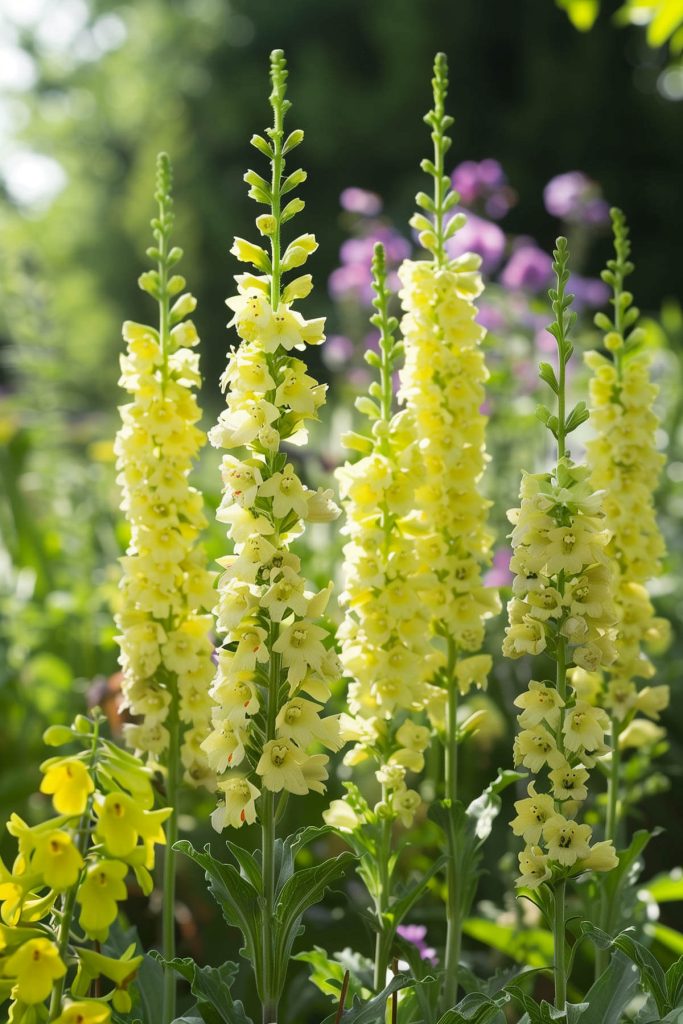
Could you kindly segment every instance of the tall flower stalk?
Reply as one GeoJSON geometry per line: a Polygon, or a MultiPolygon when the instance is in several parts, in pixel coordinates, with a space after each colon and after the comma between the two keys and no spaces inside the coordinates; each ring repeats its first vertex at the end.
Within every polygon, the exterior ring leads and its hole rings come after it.
{"type": "Polygon", "coordinates": [[[359,398],[356,405],[369,419],[368,433],[350,433],[345,439],[347,446],[362,453],[362,457],[337,471],[346,519],[345,589],[341,599],[346,614],[338,635],[342,643],[341,660],[351,680],[348,688],[349,714],[342,717],[342,738],[355,744],[344,759],[352,767],[370,759],[382,794],[372,808],[354,784],[348,782],[346,799],[334,802],[323,817],[347,836],[360,858],[360,871],[373,902],[376,933],[374,984],[377,991],[384,987],[396,931],[402,920],[396,909],[397,851],[395,823],[410,827],[421,802],[419,794],[407,781],[422,770],[431,733],[422,720],[436,657],[429,640],[429,614],[421,596],[431,579],[421,570],[415,546],[415,531],[419,529],[419,513],[414,512],[414,488],[421,474],[421,462],[409,412],[393,412],[393,374],[404,349],[394,336],[399,323],[390,313],[384,247],[377,243],[372,264],[375,312],[370,321],[379,332],[379,351],[368,350],[366,360],[379,376],[370,386],[370,395],[359,398]]]}
{"type": "Polygon", "coordinates": [[[270,250],[237,237],[230,252],[256,269],[237,276],[238,294],[227,301],[240,342],[230,353],[222,383],[227,389],[227,407],[209,434],[212,445],[232,453],[223,456],[221,471],[225,491],[216,518],[227,526],[233,552],[220,560],[223,570],[218,586],[217,629],[224,636],[211,693],[214,702],[212,731],[203,744],[223,798],[212,817],[216,830],[261,822],[261,933],[253,966],[265,1024],[276,1022],[287,966],[274,925],[277,904],[276,829],[290,795],[324,791],[329,756],[310,750],[321,745],[334,751],[340,746],[338,716],[321,716],[332,683],[342,671],[327,630],[314,621],[323,614],[331,592],[331,583],[318,593],[309,592],[290,543],[303,533],[305,522],[329,522],[340,514],[328,491],[310,491],[302,482],[282,445],[301,445],[307,441],[307,422],[315,420],[326,389],[306,373],[306,364],[291,353],[324,342],[324,319],[306,320],[291,304],[309,295],[313,285],[309,273],[283,284],[283,276],[301,267],[318,246],[312,234],[299,235],[284,249],[281,230],[305,205],[299,198],[282,200],[307,177],[301,168],[286,174],[285,158],[304,138],[300,129],[285,136],[284,119],[291,105],[286,98],[287,67],[281,50],[271,55],[273,126],[250,141],[270,163],[270,181],[250,169],[245,175],[251,197],[269,209],[255,221],[270,250]]]}
{"type": "MultiPolygon", "coordinates": [[[[122,373],[120,384],[132,395],[132,402],[120,408],[123,424],[115,441],[123,510],[131,526],[131,542],[123,559],[122,604],[116,618],[123,673],[124,706],[143,720],[124,727],[128,744],[166,769],[166,798],[172,810],[166,826],[167,842],[164,868],[162,913],[163,953],[168,960],[175,956],[175,843],[177,838],[178,794],[182,776],[187,784],[214,787],[214,778],[200,745],[208,734],[211,703],[208,692],[213,675],[210,616],[197,610],[211,608],[215,596],[205,556],[196,539],[205,525],[202,495],[188,482],[193,460],[206,438],[196,425],[201,416],[193,389],[200,384],[198,356],[192,349],[199,341],[193,321],[184,319],[196,308],[196,299],[184,290],[185,278],[171,272],[182,256],[182,249],[170,245],[174,218],[171,193],[172,173],[168,155],[161,153],[157,161],[156,199],[159,212],[151,223],[156,244],[146,251],[157,267],[140,275],[139,284],[158,304],[158,326],[126,322],[122,328],[128,351],[121,359],[122,373]]],[[[165,970],[163,1020],[167,1024],[175,1018],[175,974],[169,969],[165,970]]]]}
{"type": "Polygon", "coordinates": [[[591,826],[580,822],[581,805],[588,797],[589,770],[608,749],[604,739],[610,725],[605,711],[586,702],[568,680],[568,670],[575,666],[592,673],[613,663],[616,653],[614,642],[614,581],[607,549],[609,537],[602,508],[602,493],[593,491],[587,466],[573,463],[565,439],[589,416],[584,402],[567,411],[566,370],[574,348],[568,337],[576,315],[570,312],[572,297],[566,293],[569,257],[566,239],[559,237],[554,255],[556,287],[549,292],[555,319],[548,329],[557,342],[558,370],[542,362],[539,375],[556,397],[556,411],[541,405],[538,415],[555,439],[556,459],[551,472],[523,476],[520,508],[511,510],[513,556],[510,566],[515,575],[503,651],[509,658],[543,654],[555,661],[555,679],[531,680],[527,691],[516,698],[520,729],[514,744],[514,761],[538,777],[528,785],[528,797],[516,802],[512,830],[527,844],[519,856],[520,876],[517,882],[549,915],[553,925],[555,1000],[557,1010],[565,1010],[567,989],[566,930],[566,880],[587,870],[608,871],[618,863],[611,840],[591,844],[591,826]],[[546,789],[540,788],[544,774],[546,789]]]}
{"type": "Polygon", "coordinates": [[[486,331],[476,322],[475,298],[481,293],[480,258],[470,253],[450,260],[447,243],[465,222],[464,215],[452,212],[459,198],[444,170],[445,155],[452,142],[446,133],[454,120],[444,113],[448,84],[446,55],[436,55],[432,84],[435,107],[425,116],[434,146],[433,160],[424,160],[421,167],[433,181],[433,194],[418,193],[417,202],[421,209],[411,220],[423,247],[431,254],[429,260],[405,261],[399,270],[404,315],[401,325],[405,346],[405,364],[400,373],[401,395],[411,416],[424,473],[414,493],[422,527],[414,537],[420,564],[432,574],[432,585],[423,592],[440,661],[432,682],[428,711],[443,745],[445,761],[445,796],[449,807],[447,889],[447,938],[442,1006],[447,1011],[456,1001],[463,918],[472,899],[471,885],[461,877],[462,836],[455,822],[459,803],[458,746],[467,728],[458,726],[458,702],[473,685],[485,688],[491,657],[479,653],[484,641],[484,621],[499,611],[497,592],[482,585],[482,567],[490,561],[492,537],[486,525],[488,503],[478,488],[487,460],[484,443],[486,418],[481,411],[488,374],[480,344],[486,331]]]}
{"type": "MultiPolygon", "coordinates": [[[[617,844],[621,833],[623,772],[622,749],[636,729],[638,712],[656,720],[669,703],[669,686],[637,686],[636,679],[650,680],[656,672],[647,652],[648,648],[663,649],[668,641],[668,622],[657,617],[646,588],[649,581],[660,573],[665,547],[656,522],[654,494],[665,458],[656,448],[655,437],[659,422],[652,407],[658,391],[649,378],[650,355],[638,350],[642,333],[637,324],[639,313],[624,283],[633,270],[628,228],[622,211],[611,209],[614,238],[614,254],[602,276],[612,289],[613,320],[604,314],[596,315],[596,325],[605,331],[604,343],[608,354],[588,353],[585,360],[593,372],[590,383],[591,421],[596,436],[587,443],[587,457],[593,485],[604,492],[605,523],[611,534],[607,550],[616,579],[615,600],[619,621],[616,639],[616,658],[604,676],[596,698],[609,712],[612,751],[608,770],[605,838],[617,844]]],[[[609,931],[618,909],[611,907],[608,892],[602,892],[601,926],[609,931]]],[[[607,951],[597,950],[596,971],[601,972],[606,964],[607,951]]]]}

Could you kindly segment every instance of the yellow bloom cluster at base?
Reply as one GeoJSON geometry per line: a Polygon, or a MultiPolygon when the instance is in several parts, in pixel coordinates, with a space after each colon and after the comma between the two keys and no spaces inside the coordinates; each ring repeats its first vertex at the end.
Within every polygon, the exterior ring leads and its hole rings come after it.
{"type": "Polygon", "coordinates": [[[211,617],[198,611],[213,606],[213,574],[207,571],[205,554],[196,541],[205,524],[202,495],[187,482],[192,463],[206,437],[196,425],[201,415],[194,391],[201,381],[197,355],[193,350],[199,340],[193,321],[184,319],[197,305],[189,292],[181,293],[169,309],[170,300],[183,290],[186,281],[178,275],[166,275],[182,254],[180,249],[167,250],[171,225],[169,169],[161,156],[157,194],[161,211],[156,232],[160,270],[143,273],[139,285],[160,302],[160,328],[126,321],[122,329],[128,351],[121,359],[121,384],[132,396],[132,402],[120,408],[122,424],[115,441],[119,485],[123,496],[121,506],[132,528],[128,554],[120,560],[123,568],[121,607],[116,617],[125,706],[143,721],[125,726],[127,744],[154,760],[163,761],[169,744],[168,717],[179,718],[183,732],[181,755],[187,783],[213,786],[214,779],[200,745],[208,732],[211,703],[207,692],[213,675],[211,617]]]}
{"type": "Polygon", "coordinates": [[[128,989],[143,959],[132,947],[117,959],[86,949],[86,939],[104,943],[118,914],[118,904],[127,898],[126,878],[132,870],[145,895],[151,893],[155,845],[165,842],[162,825],[171,808],[155,809],[150,772],[138,759],[99,737],[99,717],[91,721],[79,717],[71,730],[58,726],[46,732],[46,741],[55,746],[77,739],[87,748],[78,754],[54,756],[43,763],[41,791],[50,795],[57,816],[31,827],[14,813],[7,824],[7,831],[17,840],[18,851],[10,871],[0,860],[0,1000],[10,996],[9,1019],[13,1024],[30,1024],[47,1019],[44,1002],[57,992],[58,1021],[69,1024],[105,1024],[111,1019],[110,1003],[120,1012],[128,1012],[132,1004],[128,989]],[[85,999],[92,979],[102,976],[113,982],[115,987],[102,999],[85,999]],[[70,984],[71,1001],[63,1000],[69,963],[78,962],[78,973],[70,984]],[[71,938],[77,906],[79,928],[86,938],[79,942],[71,938]]]}
{"type": "MultiPolygon", "coordinates": [[[[449,639],[462,659],[455,670],[455,681],[445,680],[465,695],[473,684],[484,689],[491,664],[489,656],[475,654],[483,645],[485,620],[499,612],[498,592],[481,584],[482,567],[490,561],[492,536],[486,524],[489,502],[480,492],[478,486],[486,464],[485,439],[486,416],[481,411],[485,396],[484,386],[488,373],[480,346],[485,331],[476,321],[475,298],[482,292],[478,257],[471,253],[440,265],[437,261],[405,261],[398,272],[403,287],[399,294],[405,314],[400,324],[405,342],[405,364],[400,373],[400,394],[410,412],[422,470],[414,494],[420,520],[413,533],[420,566],[431,574],[431,583],[422,594],[435,634],[449,639]]],[[[446,690],[433,685],[427,708],[436,728],[443,727],[446,690]]]]}

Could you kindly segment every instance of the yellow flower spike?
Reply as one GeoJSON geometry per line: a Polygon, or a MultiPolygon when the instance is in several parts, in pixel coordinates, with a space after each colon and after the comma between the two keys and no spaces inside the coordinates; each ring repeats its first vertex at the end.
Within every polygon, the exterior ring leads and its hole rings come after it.
{"type": "Polygon", "coordinates": [[[50,994],[54,981],[66,974],[66,966],[60,958],[57,945],[46,938],[39,938],[28,940],[5,960],[2,968],[4,976],[15,979],[14,997],[24,1003],[31,1005],[42,1003],[50,994]]]}
{"type": "Polygon", "coordinates": [[[56,830],[42,834],[35,848],[31,862],[31,869],[41,874],[45,882],[50,888],[60,891],[70,888],[77,881],[84,863],[81,855],[69,834],[60,830],[56,830]]]}
{"type": "Polygon", "coordinates": [[[108,1024],[111,1020],[111,1010],[107,1003],[89,999],[75,1001],[67,1003],[61,1014],[55,1019],[54,1024],[108,1024]]]}
{"type": "Polygon", "coordinates": [[[110,926],[118,915],[118,903],[127,898],[127,890],[124,880],[128,872],[128,866],[121,861],[105,859],[97,861],[89,866],[85,877],[78,890],[78,901],[82,907],[78,922],[89,937],[102,942],[107,937],[110,926]]]}

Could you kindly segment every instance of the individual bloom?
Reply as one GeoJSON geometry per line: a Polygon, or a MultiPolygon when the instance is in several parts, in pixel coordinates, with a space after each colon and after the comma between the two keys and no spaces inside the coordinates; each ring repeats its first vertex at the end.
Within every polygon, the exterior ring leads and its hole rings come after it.
{"type": "Polygon", "coordinates": [[[139,807],[131,797],[121,792],[111,792],[106,797],[96,800],[94,807],[98,820],[95,831],[97,839],[104,843],[109,853],[115,857],[125,857],[135,848],[141,831],[142,816],[139,807]]]}
{"type": "Polygon", "coordinates": [[[426,941],[427,930],[426,926],[422,925],[408,924],[410,925],[399,925],[396,930],[399,936],[416,947],[419,953],[420,958],[436,965],[438,960],[435,949],[429,946],[426,941]]]}
{"type": "MultiPolygon", "coordinates": [[[[128,988],[135,978],[144,959],[143,955],[132,956],[135,947],[131,946],[121,956],[114,958],[92,950],[82,948],[78,949],[79,970],[72,986],[72,995],[86,994],[92,983],[102,976],[113,982],[115,986],[111,994],[113,1007],[120,1013],[128,1013],[133,1005],[128,988]]],[[[99,1013],[98,1004],[93,1004],[94,1014],[99,1013]]],[[[106,1004],[99,1003],[99,1007],[106,1007],[106,1004]]]]}
{"type": "Polygon", "coordinates": [[[214,718],[214,728],[201,744],[201,749],[206,754],[210,768],[219,774],[225,772],[228,767],[233,768],[238,766],[243,760],[245,756],[245,745],[248,740],[248,729],[243,715],[234,719],[228,716],[218,720],[214,718]]]}
{"type": "Polygon", "coordinates": [[[338,750],[341,744],[339,736],[339,716],[320,717],[321,705],[300,696],[286,702],[279,711],[276,721],[276,727],[279,735],[295,741],[300,747],[305,748],[316,740],[332,750],[338,750]]]}
{"type": "Polygon", "coordinates": [[[283,519],[293,511],[300,518],[305,518],[308,510],[308,499],[306,489],[294,471],[293,466],[289,462],[282,472],[275,473],[264,482],[259,488],[259,498],[272,498],[272,513],[278,519],[283,519]]]}
{"type": "Polygon", "coordinates": [[[554,738],[549,731],[539,724],[532,728],[521,731],[515,739],[514,744],[515,764],[521,763],[535,773],[539,772],[543,765],[547,764],[551,767],[559,765],[563,759],[558,749],[554,738]]]}
{"type": "Polygon", "coordinates": [[[128,866],[120,860],[103,859],[89,866],[84,880],[78,890],[78,901],[82,907],[78,922],[89,937],[99,941],[105,940],[110,926],[116,918],[118,913],[117,902],[127,899],[127,889],[124,880],[128,871],[128,866]]]}
{"type": "Polygon", "coordinates": [[[111,1010],[108,1004],[97,1000],[88,999],[67,1002],[61,1014],[55,1019],[54,1024],[108,1024],[111,1020],[111,1010]]]}
{"type": "Polygon", "coordinates": [[[396,741],[403,747],[421,753],[428,747],[430,740],[430,731],[427,727],[418,725],[410,719],[406,719],[397,730],[395,734],[396,741]]]}
{"type": "Polygon", "coordinates": [[[637,718],[632,721],[619,733],[619,750],[625,750],[630,748],[637,749],[641,747],[652,747],[666,736],[666,730],[643,718],[637,718]]]}
{"type": "Polygon", "coordinates": [[[295,685],[303,679],[309,666],[315,670],[319,668],[325,652],[321,640],[327,637],[327,631],[306,620],[299,620],[284,628],[273,646],[273,651],[282,655],[283,663],[288,670],[289,683],[295,685]]]}
{"type": "Polygon", "coordinates": [[[69,834],[61,830],[53,830],[39,835],[31,862],[31,869],[41,874],[45,882],[50,888],[60,891],[70,888],[77,880],[83,865],[83,858],[73,842],[69,834]]]}
{"type": "Polygon", "coordinates": [[[54,808],[59,814],[74,815],[81,815],[85,809],[89,795],[94,791],[94,784],[86,766],[80,761],[76,759],[60,759],[49,763],[43,769],[45,773],[40,786],[40,791],[46,794],[52,795],[54,808]]]}
{"type": "Polygon", "coordinates": [[[329,807],[323,813],[323,818],[326,824],[342,832],[352,832],[361,825],[361,820],[353,809],[346,800],[332,800],[329,807]]]}
{"type": "Polygon", "coordinates": [[[559,722],[560,708],[564,707],[564,702],[555,688],[545,683],[531,680],[527,691],[515,698],[513,702],[515,706],[523,709],[518,718],[521,725],[526,728],[538,725],[544,721],[554,730],[559,722]]]}
{"type": "Polygon", "coordinates": [[[647,716],[659,721],[661,711],[665,710],[669,706],[670,696],[670,688],[666,685],[659,685],[661,686],[644,687],[638,694],[636,702],[637,709],[647,716]]]}
{"type": "Polygon", "coordinates": [[[218,790],[224,794],[224,803],[219,805],[211,815],[211,821],[215,830],[220,832],[228,825],[234,828],[238,828],[245,824],[252,824],[256,819],[255,801],[260,795],[258,788],[251,783],[246,777],[236,774],[231,774],[226,778],[218,783],[218,790]]]}
{"type": "Polygon", "coordinates": [[[322,794],[326,791],[325,783],[328,778],[328,772],[327,767],[329,760],[328,755],[318,754],[314,754],[302,757],[300,764],[305,783],[308,790],[322,794]]]}
{"type": "Polygon", "coordinates": [[[608,715],[602,709],[592,706],[586,702],[580,700],[566,712],[563,725],[564,743],[566,748],[574,752],[581,749],[591,751],[597,749],[602,745],[605,733],[610,731],[610,725],[608,715]]]}
{"type": "Polygon", "coordinates": [[[281,622],[287,610],[294,612],[297,615],[304,616],[307,610],[308,602],[304,595],[305,581],[299,574],[289,567],[284,567],[281,576],[277,579],[262,593],[258,603],[263,608],[268,610],[271,619],[276,622],[281,622]]]}
{"type": "Polygon", "coordinates": [[[542,623],[536,621],[527,616],[522,622],[512,624],[506,628],[506,634],[503,644],[503,653],[509,658],[517,658],[527,654],[541,654],[545,649],[547,644],[545,630],[542,623]]]}
{"type": "Polygon", "coordinates": [[[612,841],[601,841],[596,843],[590,848],[588,856],[584,859],[579,866],[581,870],[590,870],[602,872],[609,871],[618,866],[619,860],[613,845],[612,841]]]}
{"type": "Polygon", "coordinates": [[[529,888],[534,889],[551,878],[551,872],[548,863],[548,858],[539,846],[529,846],[518,855],[520,874],[515,884],[519,887],[523,886],[529,888]]]}
{"type": "Polygon", "coordinates": [[[413,824],[415,815],[421,803],[420,795],[416,791],[408,789],[400,789],[393,792],[391,805],[398,818],[406,829],[413,824]]]}
{"type": "Polygon", "coordinates": [[[264,787],[274,792],[278,792],[282,790],[299,795],[304,795],[309,791],[302,771],[300,753],[291,740],[287,739],[268,740],[264,746],[260,759],[256,767],[257,774],[261,776],[264,787]]]}
{"type": "Polygon", "coordinates": [[[2,966],[3,975],[14,980],[13,996],[19,1001],[32,1006],[44,1002],[50,994],[55,980],[64,976],[67,969],[60,956],[57,945],[46,938],[32,938],[25,942],[5,960],[2,966]]]}
{"type": "Polygon", "coordinates": [[[564,866],[572,866],[578,860],[583,860],[589,856],[589,842],[591,835],[591,829],[589,825],[582,825],[557,814],[547,820],[544,826],[543,833],[548,852],[549,859],[557,861],[564,866]]]}
{"type": "Polygon", "coordinates": [[[490,655],[475,655],[468,658],[461,659],[456,663],[455,674],[460,694],[466,695],[473,686],[486,690],[489,674],[492,667],[492,659],[490,655]]]}
{"type": "Polygon", "coordinates": [[[563,801],[567,800],[584,801],[587,797],[587,789],[585,784],[589,776],[585,768],[580,765],[572,767],[566,761],[549,772],[549,777],[552,783],[555,800],[563,801]]]}
{"type": "Polygon", "coordinates": [[[536,792],[534,783],[530,783],[528,787],[528,798],[516,801],[514,805],[517,815],[510,823],[514,834],[522,837],[526,843],[537,844],[540,840],[544,824],[555,812],[554,801],[550,795],[536,792]]]}

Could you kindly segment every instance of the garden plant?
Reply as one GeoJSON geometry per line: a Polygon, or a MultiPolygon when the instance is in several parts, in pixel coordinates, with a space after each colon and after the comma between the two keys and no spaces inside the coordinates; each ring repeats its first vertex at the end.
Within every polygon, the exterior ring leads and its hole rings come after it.
{"type": "Polygon", "coordinates": [[[228,361],[219,381],[226,405],[205,433],[198,396],[207,348],[190,317],[198,305],[181,274],[170,156],[157,156],[150,268],[138,278],[151,322],[124,321],[119,385],[126,396],[111,454],[120,510],[106,593],[120,671],[66,723],[67,707],[44,732],[44,744],[60,750],[35,769],[35,795],[7,820],[13,860],[0,863],[0,1019],[12,1024],[514,1024],[672,1024],[683,1019],[683,934],[659,922],[659,905],[683,899],[680,869],[649,877],[646,857],[668,823],[647,828],[646,802],[669,785],[655,763],[668,749],[660,718],[671,698],[659,659],[673,639],[656,588],[668,556],[657,513],[665,427],[675,436],[658,346],[627,285],[634,271],[627,218],[579,171],[549,183],[545,204],[567,226],[550,255],[525,237],[510,244],[500,224],[516,197],[496,160],[449,165],[448,64],[443,52],[434,61],[422,171],[428,183],[407,226],[391,223],[377,194],[350,188],[341,196],[351,234],[329,284],[341,333],[328,338],[311,272],[319,240],[304,228],[303,130],[291,126],[287,60],[279,49],[270,59],[270,124],[250,139],[258,163],[243,176],[258,210],[251,238],[235,237],[229,254],[241,265],[228,299],[228,361]],[[599,231],[609,231],[612,251],[599,281],[583,277],[581,259],[599,231]],[[186,923],[206,891],[195,920],[220,922],[203,956],[186,923]],[[479,900],[483,878],[493,879],[493,899],[479,900]],[[508,485],[519,491],[519,507],[507,509],[508,485]]]}

